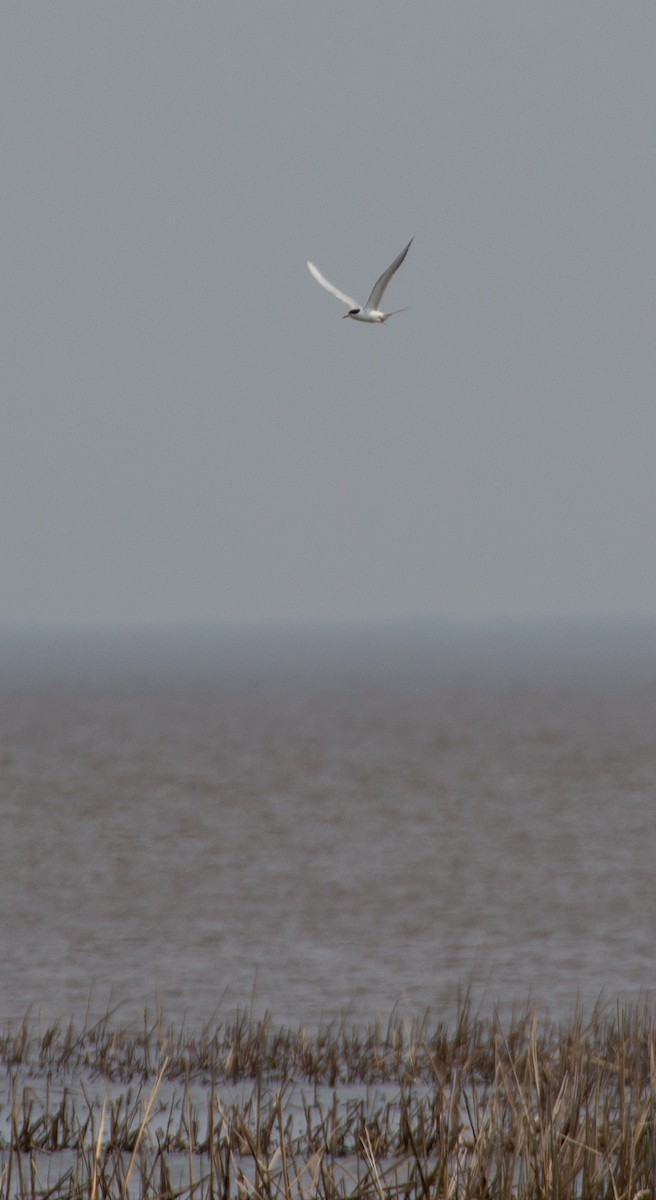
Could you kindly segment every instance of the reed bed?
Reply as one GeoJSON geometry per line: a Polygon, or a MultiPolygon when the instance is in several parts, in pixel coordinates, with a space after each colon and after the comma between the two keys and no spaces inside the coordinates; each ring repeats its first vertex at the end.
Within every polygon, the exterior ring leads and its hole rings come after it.
{"type": "Polygon", "coordinates": [[[114,1011],[93,1024],[57,1023],[45,1028],[29,1016],[0,1036],[4,1087],[0,1094],[0,1200],[165,1200],[489,1200],[652,1200],[656,1195],[656,1027],[648,1006],[598,1009],[586,1020],[579,1011],[566,1026],[553,1024],[528,1009],[506,1021],[476,1017],[465,1000],[454,1026],[397,1017],[360,1028],[345,1020],[313,1030],[280,1028],[247,1012],[199,1032],[171,1029],[160,1014],[145,1015],[139,1026],[116,1024],[114,1011]]]}

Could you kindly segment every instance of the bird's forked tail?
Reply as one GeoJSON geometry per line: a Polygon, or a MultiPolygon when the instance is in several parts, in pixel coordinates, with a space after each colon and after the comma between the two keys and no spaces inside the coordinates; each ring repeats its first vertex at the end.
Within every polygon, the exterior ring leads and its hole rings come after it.
{"type": "Polygon", "coordinates": [[[392,316],[405,311],[409,311],[409,307],[405,307],[398,310],[392,310],[391,312],[384,314],[382,319],[383,323],[385,322],[392,316]]]}

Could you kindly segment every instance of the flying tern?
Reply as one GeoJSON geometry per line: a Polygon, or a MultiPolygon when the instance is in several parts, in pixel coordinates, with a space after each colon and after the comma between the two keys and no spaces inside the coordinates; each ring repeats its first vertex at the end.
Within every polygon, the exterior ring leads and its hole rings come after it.
{"type": "Polygon", "coordinates": [[[379,306],[386,288],[395,273],[404,261],[413,239],[412,238],[399,255],[383,273],[376,282],[365,305],[361,307],[357,301],[347,295],[329,282],[312,262],[308,261],[307,266],[314,277],[324,288],[349,307],[349,311],[343,316],[359,321],[370,323],[383,323],[392,315],[405,310],[401,309],[386,313],[380,311],[379,306]]]}

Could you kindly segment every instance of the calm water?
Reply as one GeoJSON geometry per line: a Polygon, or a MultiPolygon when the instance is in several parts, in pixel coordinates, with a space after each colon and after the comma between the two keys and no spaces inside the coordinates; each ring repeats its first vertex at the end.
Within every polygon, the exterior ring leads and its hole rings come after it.
{"type": "Polygon", "coordinates": [[[122,1001],[124,1016],[160,1000],[168,1017],[196,1023],[249,1003],[293,1023],[327,1017],[388,1015],[395,1004],[448,1017],[468,980],[486,1009],[534,998],[554,1015],[568,1014],[578,994],[588,1007],[601,995],[638,998],[656,987],[656,625],[449,626],[424,624],[361,629],[298,629],[56,634],[5,630],[0,637],[0,904],[1,1018],[21,1016],[30,1005],[48,1017],[103,1010],[110,1001],[122,1001]]]}

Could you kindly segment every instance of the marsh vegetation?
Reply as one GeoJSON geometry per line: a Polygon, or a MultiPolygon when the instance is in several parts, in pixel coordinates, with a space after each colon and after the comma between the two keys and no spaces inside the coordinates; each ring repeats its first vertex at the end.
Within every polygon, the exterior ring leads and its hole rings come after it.
{"type": "Polygon", "coordinates": [[[506,1020],[476,1016],[465,999],[453,1026],[395,1015],[388,1021],[358,1027],[346,1019],[310,1030],[283,1028],[245,1012],[201,1030],[173,1029],[160,1014],[145,1013],[141,1025],[122,1025],[115,1011],[94,1024],[57,1023],[44,1027],[30,1016],[5,1030],[0,1040],[4,1085],[0,1100],[0,1200],[67,1200],[166,1197],[170,1200],[250,1200],[338,1200],[463,1200],[559,1198],[646,1200],[656,1194],[656,1047],[654,1018],[647,1005],[597,1010],[587,1019],[579,1012],[565,1025],[552,1024],[528,1008],[506,1020]]]}

